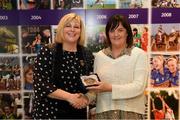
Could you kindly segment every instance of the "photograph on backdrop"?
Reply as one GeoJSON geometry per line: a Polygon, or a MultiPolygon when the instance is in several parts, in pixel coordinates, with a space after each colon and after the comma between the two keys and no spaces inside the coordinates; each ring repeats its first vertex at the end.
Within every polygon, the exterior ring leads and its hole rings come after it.
{"type": "Polygon", "coordinates": [[[180,51],[180,29],[179,24],[152,24],[152,28],[153,28],[151,32],[151,50],[154,51],[180,51]]]}
{"type": "Polygon", "coordinates": [[[24,88],[23,86],[24,90],[33,90],[33,68],[34,62],[36,58],[36,56],[24,56],[23,59],[23,76],[24,80],[23,78],[24,84],[24,88]]]}
{"type": "Polygon", "coordinates": [[[18,33],[18,28],[15,26],[0,26],[0,53],[16,54],[19,53],[19,48],[18,33]]]}
{"type": "Polygon", "coordinates": [[[58,26],[57,25],[53,25],[51,26],[52,34],[52,43],[54,43],[54,40],[57,32],[57,28],[58,26]]]}
{"type": "Polygon", "coordinates": [[[23,53],[29,53],[34,54],[32,53],[36,54],[39,52],[41,47],[45,45],[45,44],[52,43],[51,34],[51,27],[47,25],[48,26],[22,26],[21,29],[22,45],[22,49],[23,53]]]}
{"type": "Polygon", "coordinates": [[[178,109],[180,94],[178,90],[154,90],[156,91],[151,91],[150,94],[150,119],[159,120],[175,120],[179,119],[178,115],[179,113],[179,109],[178,109]]]}
{"type": "Polygon", "coordinates": [[[21,88],[21,77],[20,75],[21,69],[19,61],[19,58],[17,57],[0,57],[0,91],[4,91],[4,90],[8,91],[15,90],[20,90],[21,88]]]}
{"type": "Polygon", "coordinates": [[[24,119],[30,119],[28,120],[32,119],[32,106],[33,108],[32,104],[33,106],[32,100],[33,102],[33,92],[25,92],[23,97],[24,101],[24,119]]]}
{"type": "Polygon", "coordinates": [[[103,49],[104,45],[104,42],[106,38],[105,31],[105,25],[99,25],[101,24],[97,25],[95,26],[97,27],[92,26],[88,25],[90,26],[86,26],[86,36],[87,34],[86,46],[93,52],[97,52],[102,49],[103,49]]]}
{"type": "Polygon", "coordinates": [[[180,8],[180,0],[152,0],[151,3],[152,7],[155,8],[180,8]]]}
{"type": "Polygon", "coordinates": [[[150,64],[151,68],[150,73],[150,81],[151,87],[165,87],[163,88],[172,87],[179,87],[180,71],[180,62],[179,60],[180,56],[178,54],[172,55],[165,55],[159,54],[161,55],[152,55],[151,57],[150,64]]]}
{"type": "Polygon", "coordinates": [[[53,0],[53,9],[83,9],[83,4],[85,3],[82,3],[86,0],[82,1],[84,0],[53,0]]]}
{"type": "MultiPolygon", "coordinates": [[[[50,9],[51,1],[52,0],[19,0],[19,4],[20,8],[18,9],[24,10],[39,9],[50,9]]],[[[15,0],[11,0],[13,1],[15,0]]]]}
{"type": "Polygon", "coordinates": [[[22,119],[23,108],[22,107],[22,97],[20,93],[0,93],[0,118],[1,119],[6,120],[4,119],[13,120],[18,119],[22,119]]]}
{"type": "Polygon", "coordinates": [[[148,25],[144,24],[133,24],[131,25],[132,29],[133,37],[133,42],[134,46],[142,49],[147,52],[148,48],[148,43],[149,39],[148,41],[149,34],[149,30],[148,25]]]}
{"type": "Polygon", "coordinates": [[[116,0],[87,0],[86,3],[86,9],[115,9],[116,7],[116,0]]]}
{"type": "Polygon", "coordinates": [[[0,10],[16,10],[17,8],[17,0],[0,0],[0,10]]]}
{"type": "MultiPolygon", "coordinates": [[[[100,50],[104,47],[104,42],[106,38],[105,31],[105,25],[101,24],[97,25],[95,26],[97,27],[91,26],[93,25],[86,26],[86,29],[87,41],[86,45],[91,51],[96,52],[100,50]]],[[[133,42],[135,47],[138,47],[144,50],[145,52],[146,50],[147,52],[148,42],[149,29],[146,24],[132,24],[131,27],[132,27],[133,37],[133,42]]]]}
{"type": "Polygon", "coordinates": [[[149,0],[118,0],[119,4],[119,7],[117,8],[134,8],[132,9],[137,8],[148,8],[149,4],[149,0]]]}

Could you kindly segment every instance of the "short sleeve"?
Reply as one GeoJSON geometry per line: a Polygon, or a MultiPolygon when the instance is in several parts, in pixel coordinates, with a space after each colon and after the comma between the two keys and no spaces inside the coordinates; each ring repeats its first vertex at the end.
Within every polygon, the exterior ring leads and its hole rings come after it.
{"type": "Polygon", "coordinates": [[[46,47],[42,47],[35,61],[34,68],[34,76],[33,74],[34,80],[33,84],[34,88],[35,95],[36,99],[37,97],[44,98],[42,97],[47,97],[47,95],[57,90],[57,88],[54,81],[52,77],[52,73],[53,59],[53,54],[51,50],[48,47],[44,46],[46,47]]]}

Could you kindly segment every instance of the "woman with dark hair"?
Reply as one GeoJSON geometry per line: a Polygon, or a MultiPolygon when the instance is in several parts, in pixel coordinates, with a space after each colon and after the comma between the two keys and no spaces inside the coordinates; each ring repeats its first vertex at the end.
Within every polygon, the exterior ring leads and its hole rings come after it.
{"type": "Polygon", "coordinates": [[[24,89],[27,90],[32,90],[33,88],[33,66],[31,65],[27,65],[29,66],[24,67],[24,89]]]}
{"type": "Polygon", "coordinates": [[[164,107],[163,102],[159,96],[157,97],[153,98],[155,99],[151,98],[152,102],[152,111],[154,115],[154,119],[157,120],[161,120],[165,118],[165,105],[164,107]]]}
{"type": "Polygon", "coordinates": [[[139,29],[135,28],[133,30],[133,38],[134,46],[137,47],[141,48],[141,36],[138,32],[138,30],[139,29]]]}
{"type": "Polygon", "coordinates": [[[106,48],[100,51],[95,55],[94,68],[94,72],[98,74],[101,81],[96,83],[96,86],[86,88],[97,93],[96,116],[97,119],[143,119],[143,115],[145,111],[145,104],[146,104],[144,92],[146,85],[147,78],[148,72],[148,67],[147,56],[145,52],[141,49],[133,46],[133,37],[130,25],[127,20],[127,18],[121,15],[114,15],[109,18],[106,27],[106,34],[107,38],[106,43],[106,48]]]}

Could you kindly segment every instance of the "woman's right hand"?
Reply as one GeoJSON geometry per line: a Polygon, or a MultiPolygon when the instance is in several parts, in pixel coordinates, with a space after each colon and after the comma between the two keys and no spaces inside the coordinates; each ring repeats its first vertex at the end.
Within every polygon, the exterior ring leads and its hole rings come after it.
{"type": "Polygon", "coordinates": [[[80,93],[76,93],[74,94],[70,94],[70,95],[67,101],[71,104],[74,108],[79,109],[85,108],[89,103],[89,102],[88,98],[84,95],[80,93]]]}
{"type": "Polygon", "coordinates": [[[57,89],[57,90],[49,94],[48,97],[55,99],[64,100],[70,103],[74,108],[79,109],[85,108],[89,103],[89,101],[88,97],[81,93],[75,93],[73,94],[60,89],[57,89]]]}

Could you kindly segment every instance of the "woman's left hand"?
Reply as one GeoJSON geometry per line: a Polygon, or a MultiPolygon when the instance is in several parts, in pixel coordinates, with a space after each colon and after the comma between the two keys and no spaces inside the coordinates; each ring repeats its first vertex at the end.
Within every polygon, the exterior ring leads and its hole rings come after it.
{"type": "Polygon", "coordinates": [[[91,90],[97,93],[102,92],[111,92],[112,90],[112,85],[108,83],[104,82],[98,82],[94,84],[96,85],[95,86],[87,87],[87,90],[91,90]]]}

